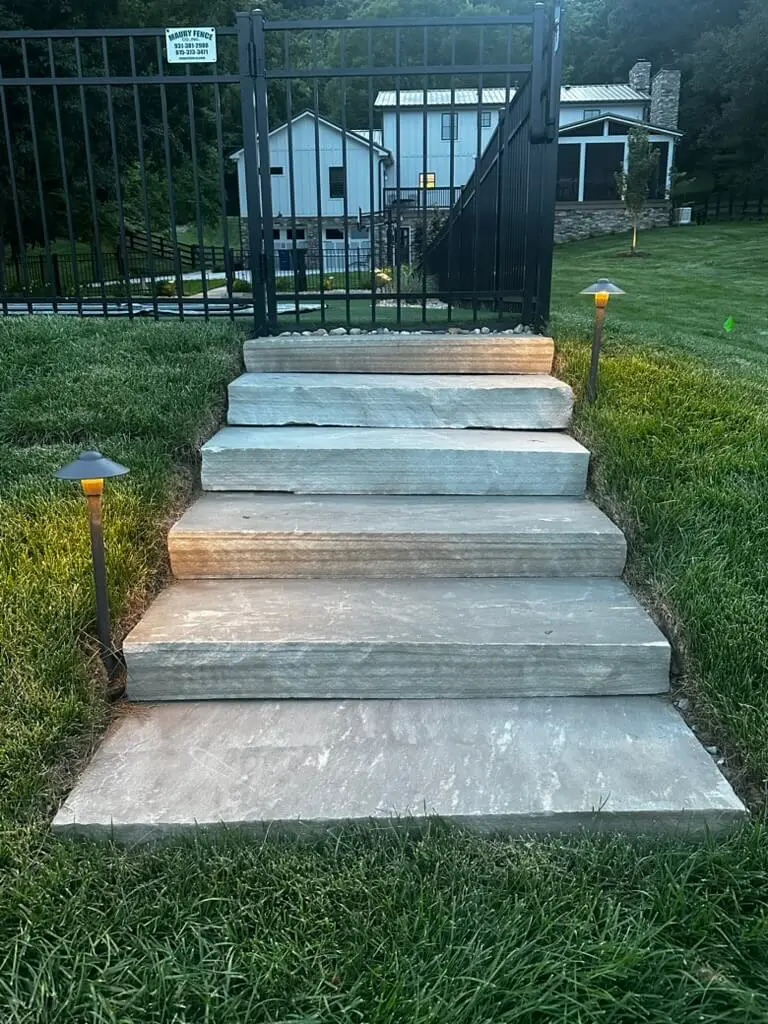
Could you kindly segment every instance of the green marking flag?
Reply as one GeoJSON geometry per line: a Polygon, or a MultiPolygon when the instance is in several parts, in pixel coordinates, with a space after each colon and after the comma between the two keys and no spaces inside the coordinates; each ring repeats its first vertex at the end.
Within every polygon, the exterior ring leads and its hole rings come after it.
{"type": "Polygon", "coordinates": [[[728,317],[724,323],[723,328],[727,333],[731,333],[735,328],[735,321],[733,317],[728,317]]]}

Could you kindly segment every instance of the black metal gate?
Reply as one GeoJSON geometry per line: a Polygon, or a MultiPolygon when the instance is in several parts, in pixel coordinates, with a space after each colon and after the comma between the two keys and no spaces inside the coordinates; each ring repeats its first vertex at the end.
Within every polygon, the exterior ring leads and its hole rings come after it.
{"type": "Polygon", "coordinates": [[[543,323],[547,315],[551,263],[559,60],[557,19],[538,3],[530,15],[270,22],[259,12],[237,14],[236,25],[218,30],[216,64],[168,64],[162,28],[0,32],[0,301],[3,314],[52,312],[107,316],[247,317],[257,332],[354,325],[478,324],[487,321],[543,323]]]}

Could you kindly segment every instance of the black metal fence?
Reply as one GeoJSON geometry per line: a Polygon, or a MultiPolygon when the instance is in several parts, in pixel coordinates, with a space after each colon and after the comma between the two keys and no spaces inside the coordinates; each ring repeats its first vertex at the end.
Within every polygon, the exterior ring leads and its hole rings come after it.
{"type": "Polygon", "coordinates": [[[555,20],[539,3],[530,15],[268,22],[259,12],[237,14],[236,25],[218,29],[216,64],[169,64],[161,28],[0,32],[0,308],[5,314],[47,311],[101,315],[246,316],[257,331],[280,330],[286,325],[501,319],[513,322],[528,309],[541,321],[547,312],[546,251],[551,245],[554,193],[548,190],[547,140],[535,139],[541,106],[550,118],[556,89],[555,20]],[[493,162],[499,134],[489,130],[489,111],[500,111],[505,126],[518,119],[519,143],[503,142],[500,161],[525,169],[522,183],[507,169],[494,190],[476,182],[480,160],[493,162]],[[493,222],[498,275],[488,275],[466,223],[477,193],[487,228],[493,222]],[[427,256],[450,208],[451,272],[433,271],[427,256]],[[518,239],[523,224],[526,244],[508,251],[504,238],[518,239]],[[473,263],[481,260],[475,280],[455,268],[473,263]]]}
{"type": "Polygon", "coordinates": [[[542,7],[537,7],[534,14],[532,72],[509,104],[502,110],[497,128],[482,153],[480,149],[480,114],[477,123],[477,158],[475,168],[444,223],[426,248],[426,266],[436,275],[441,288],[461,295],[474,306],[479,302],[498,311],[516,314],[528,326],[543,327],[549,315],[552,263],[552,243],[557,175],[557,146],[562,50],[558,22],[551,23],[542,7]]]}

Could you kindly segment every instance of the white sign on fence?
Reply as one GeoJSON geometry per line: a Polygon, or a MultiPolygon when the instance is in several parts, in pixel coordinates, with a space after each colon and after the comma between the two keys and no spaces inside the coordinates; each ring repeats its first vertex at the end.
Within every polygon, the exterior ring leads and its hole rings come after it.
{"type": "Polygon", "coordinates": [[[216,44],[216,28],[191,27],[166,29],[165,33],[166,37],[167,59],[170,64],[189,63],[213,63],[217,61],[216,44]]]}

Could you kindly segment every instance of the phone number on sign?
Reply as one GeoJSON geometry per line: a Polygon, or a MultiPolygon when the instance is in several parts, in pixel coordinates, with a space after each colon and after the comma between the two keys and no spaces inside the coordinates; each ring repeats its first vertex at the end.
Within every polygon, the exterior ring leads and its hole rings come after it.
{"type": "Polygon", "coordinates": [[[198,43],[178,44],[174,44],[174,53],[178,56],[204,55],[209,52],[209,46],[205,43],[198,43]]]}

